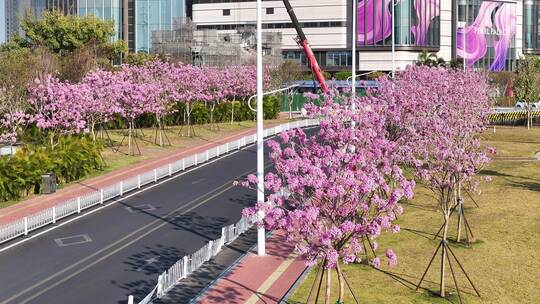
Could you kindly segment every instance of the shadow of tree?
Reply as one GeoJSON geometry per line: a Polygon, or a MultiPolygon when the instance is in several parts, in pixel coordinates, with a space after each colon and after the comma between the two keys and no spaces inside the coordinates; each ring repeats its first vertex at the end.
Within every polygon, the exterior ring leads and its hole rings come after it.
{"type": "MultiPolygon", "coordinates": [[[[257,236],[256,229],[251,229],[239,237],[233,242],[225,246],[221,252],[215,257],[206,263],[187,278],[181,281],[171,290],[167,294],[163,299],[153,302],[156,303],[189,303],[192,299],[196,298],[200,295],[217,279],[230,271],[234,271],[235,267],[231,266],[240,258],[249,252],[256,242],[257,236]]],[[[221,303],[235,303],[230,301],[236,299],[240,296],[239,292],[231,288],[220,296],[228,300],[218,302],[221,303]]]]}
{"type": "Polygon", "coordinates": [[[510,180],[509,185],[515,188],[532,191],[540,191],[540,183],[536,182],[525,182],[511,181],[510,180]]]}

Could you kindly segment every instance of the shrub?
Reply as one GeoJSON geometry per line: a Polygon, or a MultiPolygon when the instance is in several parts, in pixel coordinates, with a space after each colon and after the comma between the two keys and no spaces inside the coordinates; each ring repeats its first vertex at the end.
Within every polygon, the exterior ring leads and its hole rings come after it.
{"type": "Polygon", "coordinates": [[[335,73],[335,75],[334,76],[336,80],[346,80],[350,77],[352,77],[352,72],[348,71],[342,71],[335,73]]]}
{"type": "Polygon", "coordinates": [[[55,174],[57,178],[57,182],[61,184],[72,182],[81,179],[95,171],[103,168],[104,163],[101,157],[101,152],[104,147],[100,144],[94,144],[92,140],[86,137],[62,137],[54,150],[49,147],[41,146],[29,145],[21,149],[12,157],[0,157],[0,200],[4,201],[18,199],[33,192],[40,193],[41,175],[50,172],[55,174]]]}

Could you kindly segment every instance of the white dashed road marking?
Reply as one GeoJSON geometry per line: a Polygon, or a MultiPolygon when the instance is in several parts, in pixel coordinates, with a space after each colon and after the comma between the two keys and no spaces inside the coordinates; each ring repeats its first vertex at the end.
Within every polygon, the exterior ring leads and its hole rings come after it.
{"type": "Polygon", "coordinates": [[[56,244],[60,247],[64,247],[74,245],[82,244],[92,242],[92,239],[86,234],[81,234],[83,235],[78,235],[61,238],[55,239],[56,244]]]}

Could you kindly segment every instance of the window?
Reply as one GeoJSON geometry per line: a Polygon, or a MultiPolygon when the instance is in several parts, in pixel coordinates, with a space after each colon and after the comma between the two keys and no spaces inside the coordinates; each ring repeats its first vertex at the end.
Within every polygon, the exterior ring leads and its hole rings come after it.
{"type": "Polygon", "coordinates": [[[352,53],[348,51],[330,51],[326,53],[326,66],[352,66],[352,53]]]}
{"type": "Polygon", "coordinates": [[[386,0],[360,0],[358,5],[358,38],[357,45],[363,47],[377,47],[384,46],[388,47],[392,45],[392,39],[394,39],[396,45],[426,47],[440,47],[440,17],[441,13],[440,4],[441,1],[423,0],[400,0],[395,3],[395,16],[391,15],[390,7],[394,1],[386,0]],[[395,22],[393,30],[391,25],[393,17],[395,22]]]}
{"type": "Polygon", "coordinates": [[[532,2],[524,1],[524,11],[523,15],[524,23],[524,47],[527,49],[533,49],[535,50],[540,49],[540,4],[536,1],[532,2]]]}
{"type": "MultiPolygon", "coordinates": [[[[493,1],[467,0],[467,2],[458,4],[462,8],[458,11],[461,15],[457,20],[467,20],[466,24],[458,24],[456,38],[456,56],[459,61],[463,61],[463,57],[467,58],[466,63],[468,67],[484,69],[491,71],[514,70],[516,66],[516,3],[493,1]],[[473,46],[470,44],[471,38],[475,41],[481,41],[473,46]]],[[[524,15],[524,28],[526,32],[529,21],[535,16],[524,15]]],[[[524,43],[532,40],[527,36],[525,31],[524,43]]]]}
{"type": "Polygon", "coordinates": [[[271,15],[274,14],[274,8],[266,8],[266,13],[267,15],[271,15]]]}
{"type": "Polygon", "coordinates": [[[224,9],[223,12],[223,16],[230,16],[231,14],[231,10],[229,9],[224,9]]]}

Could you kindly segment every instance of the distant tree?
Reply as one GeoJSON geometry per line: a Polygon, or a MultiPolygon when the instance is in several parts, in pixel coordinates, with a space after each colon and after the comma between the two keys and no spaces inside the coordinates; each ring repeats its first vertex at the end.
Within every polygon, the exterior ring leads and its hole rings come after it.
{"type": "Polygon", "coordinates": [[[386,73],[385,73],[381,71],[374,71],[374,72],[367,74],[366,77],[369,80],[376,80],[380,78],[381,77],[386,76],[386,73]]]}
{"type": "Polygon", "coordinates": [[[530,128],[532,124],[532,117],[531,113],[532,107],[532,103],[539,101],[540,91],[540,59],[535,56],[525,56],[519,60],[517,74],[515,82],[516,94],[517,99],[526,103],[527,105],[527,127],[530,128]]]}
{"type": "Polygon", "coordinates": [[[84,47],[90,44],[99,45],[106,45],[110,43],[110,39],[115,33],[113,21],[105,21],[93,16],[80,17],[75,15],[65,15],[58,11],[45,11],[41,19],[35,19],[30,11],[27,13],[24,19],[21,20],[21,28],[25,31],[28,43],[32,45],[39,45],[44,46],[53,52],[58,53],[65,51],[71,52],[79,48],[84,47]]]}
{"type": "Polygon", "coordinates": [[[26,110],[28,106],[27,97],[27,91],[28,85],[36,78],[41,78],[47,74],[54,73],[58,68],[58,60],[56,56],[41,48],[31,49],[17,47],[13,44],[8,48],[4,48],[0,53],[0,116],[7,113],[13,113],[26,110]]]}
{"type": "Polygon", "coordinates": [[[350,71],[342,71],[335,73],[334,78],[337,80],[346,80],[352,77],[352,72],[350,71]]]}
{"type": "Polygon", "coordinates": [[[111,41],[115,33],[114,24],[110,21],[101,20],[93,16],[80,17],[75,15],[66,16],[58,11],[46,11],[40,19],[35,19],[30,10],[21,21],[21,27],[26,33],[25,38],[16,37],[0,49],[2,51],[19,48],[32,48],[41,47],[53,54],[58,54],[60,65],[57,75],[61,80],[78,81],[88,72],[98,67],[110,67],[112,62],[119,62],[122,54],[127,52],[127,44],[123,41],[111,41]]]}
{"type": "Polygon", "coordinates": [[[157,55],[144,53],[142,52],[138,52],[140,53],[130,53],[126,56],[125,61],[126,64],[135,65],[143,65],[149,62],[160,59],[157,55]]]}
{"type": "Polygon", "coordinates": [[[438,67],[436,66],[446,67],[446,63],[444,59],[442,57],[438,57],[437,55],[433,53],[429,53],[427,50],[423,50],[419,55],[417,61],[417,65],[424,65],[432,67],[438,67]]]}
{"type": "Polygon", "coordinates": [[[293,81],[302,80],[304,77],[305,72],[305,68],[301,64],[296,61],[290,60],[285,60],[279,67],[279,68],[274,70],[273,77],[274,86],[281,87],[288,83],[293,81]]]}

